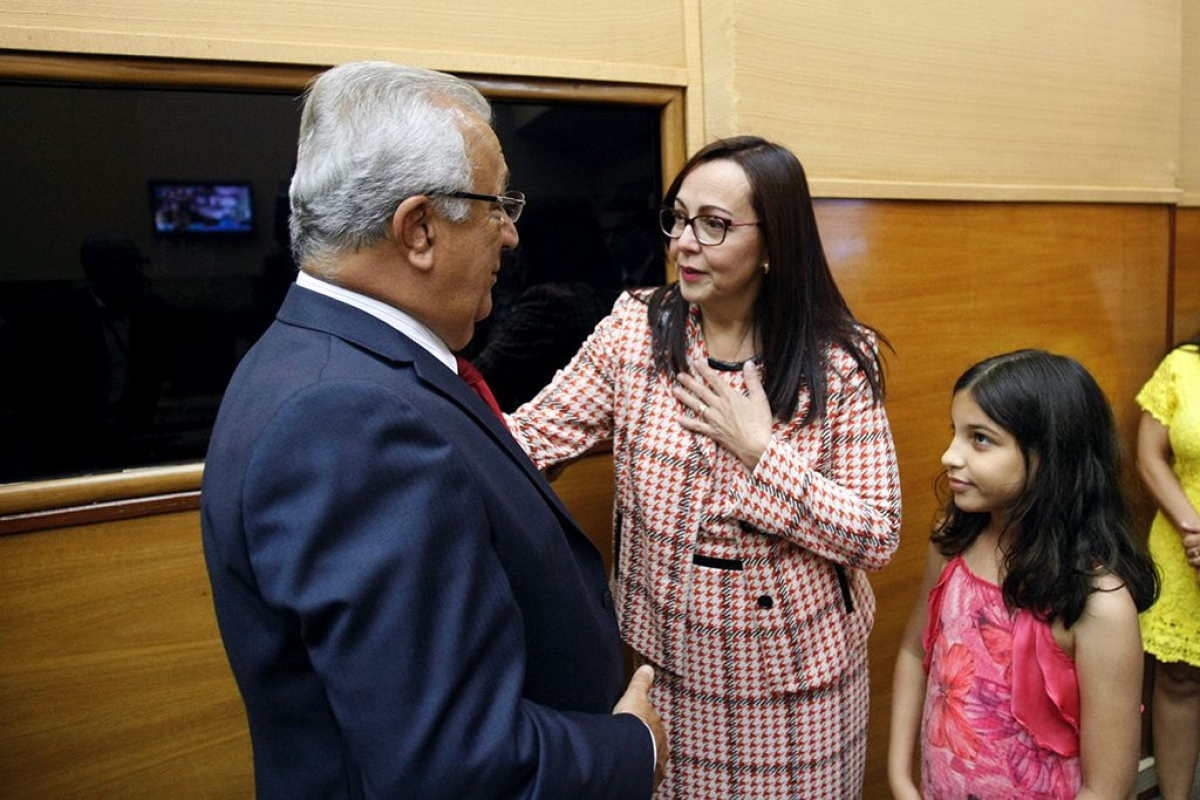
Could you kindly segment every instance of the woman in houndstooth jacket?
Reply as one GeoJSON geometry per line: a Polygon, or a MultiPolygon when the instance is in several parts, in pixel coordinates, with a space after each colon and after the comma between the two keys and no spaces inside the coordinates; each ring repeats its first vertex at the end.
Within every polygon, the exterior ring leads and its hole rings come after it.
{"type": "Polygon", "coordinates": [[[861,794],[869,697],[867,643],[876,604],[864,572],[885,567],[899,542],[900,490],[893,442],[885,411],[877,332],[855,320],[835,283],[822,249],[804,170],[792,152],[757,137],[740,137],[710,144],[690,159],[667,193],[660,219],[679,278],[673,285],[627,293],[549,386],[509,417],[514,434],[541,469],[572,459],[600,441],[612,439],[615,468],[615,590],[622,633],[638,657],[657,668],[654,702],[669,729],[670,761],[658,798],[851,798],[861,794]]]}

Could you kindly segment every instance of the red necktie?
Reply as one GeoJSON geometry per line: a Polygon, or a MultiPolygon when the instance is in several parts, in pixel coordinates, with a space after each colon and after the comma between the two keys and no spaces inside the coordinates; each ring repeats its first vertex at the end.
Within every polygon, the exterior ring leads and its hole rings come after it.
{"type": "Polygon", "coordinates": [[[459,375],[486,403],[507,427],[501,410],[495,398],[480,372],[474,366],[471,362],[459,356],[455,356],[459,375]]]}

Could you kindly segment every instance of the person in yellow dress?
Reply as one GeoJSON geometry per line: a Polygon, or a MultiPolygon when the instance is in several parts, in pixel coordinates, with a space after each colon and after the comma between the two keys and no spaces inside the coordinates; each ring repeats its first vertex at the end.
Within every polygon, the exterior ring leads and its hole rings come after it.
{"type": "Polygon", "coordinates": [[[1161,798],[1168,800],[1185,800],[1190,796],[1200,744],[1200,500],[1200,334],[1170,350],[1135,398],[1143,411],[1139,425],[1137,453],[1139,475],[1159,507],[1149,534],[1149,549],[1163,579],[1159,601],[1140,616],[1145,651],[1155,658],[1152,710],[1152,741],[1161,798]]]}

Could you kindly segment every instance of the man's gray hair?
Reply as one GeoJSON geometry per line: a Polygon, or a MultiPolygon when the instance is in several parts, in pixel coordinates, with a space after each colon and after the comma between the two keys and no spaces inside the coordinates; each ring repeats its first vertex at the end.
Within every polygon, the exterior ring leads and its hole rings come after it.
{"type": "MultiPolygon", "coordinates": [[[[402,199],[424,192],[470,190],[473,173],[461,127],[468,115],[476,115],[491,124],[491,109],[486,99],[471,85],[446,73],[385,62],[354,62],[337,66],[319,75],[307,88],[301,121],[296,169],[290,186],[292,256],[301,267],[324,277],[333,277],[338,255],[373,245],[384,238],[388,223],[402,199]]],[[[463,200],[436,198],[440,212],[455,220],[464,218],[468,210],[463,200]]]]}

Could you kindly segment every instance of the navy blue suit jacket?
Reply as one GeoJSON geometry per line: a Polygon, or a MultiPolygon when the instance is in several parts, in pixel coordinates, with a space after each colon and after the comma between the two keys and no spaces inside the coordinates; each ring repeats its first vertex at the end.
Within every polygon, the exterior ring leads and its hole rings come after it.
{"type": "Polygon", "coordinates": [[[243,359],[224,397],[206,460],[201,504],[204,547],[221,634],[248,713],[259,797],[502,798],[648,798],[653,770],[652,737],[636,716],[610,713],[625,684],[621,652],[602,558],[489,408],[446,366],[390,326],[347,305],[294,285],[272,326],[243,359]]]}

